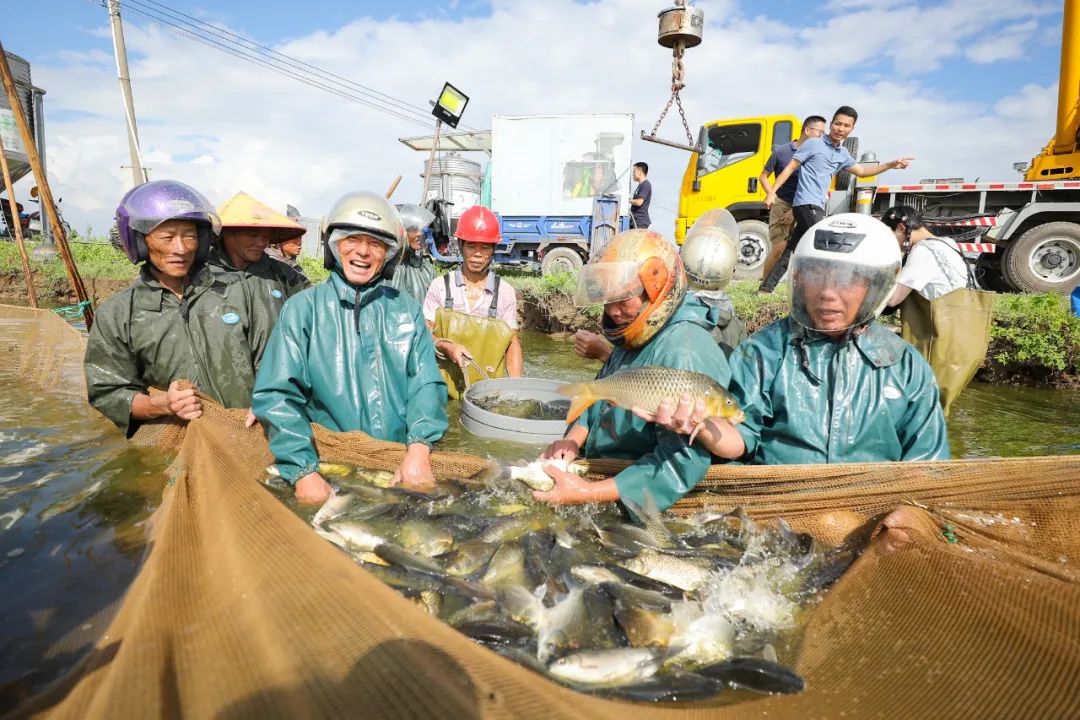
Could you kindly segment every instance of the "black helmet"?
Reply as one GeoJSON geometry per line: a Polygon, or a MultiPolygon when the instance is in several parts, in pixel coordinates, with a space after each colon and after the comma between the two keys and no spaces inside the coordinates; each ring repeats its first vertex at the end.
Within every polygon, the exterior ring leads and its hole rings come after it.
{"type": "Polygon", "coordinates": [[[882,216],[880,221],[894,231],[898,225],[903,224],[907,227],[909,231],[924,227],[924,223],[922,215],[914,207],[906,205],[900,205],[889,208],[882,216]]]}

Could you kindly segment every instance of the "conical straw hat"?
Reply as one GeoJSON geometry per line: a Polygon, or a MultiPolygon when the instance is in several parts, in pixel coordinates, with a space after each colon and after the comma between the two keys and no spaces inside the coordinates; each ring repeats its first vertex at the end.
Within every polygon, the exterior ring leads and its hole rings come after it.
{"type": "Polygon", "coordinates": [[[219,208],[218,212],[223,230],[230,228],[263,228],[271,231],[271,243],[278,243],[302,236],[306,232],[306,228],[287,216],[278,212],[244,192],[239,192],[219,208]]]}

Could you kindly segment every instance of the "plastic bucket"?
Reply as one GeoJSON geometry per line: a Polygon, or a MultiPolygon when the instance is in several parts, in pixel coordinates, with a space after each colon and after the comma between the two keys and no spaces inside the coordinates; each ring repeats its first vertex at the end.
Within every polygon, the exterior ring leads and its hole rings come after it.
{"type": "Polygon", "coordinates": [[[462,397],[461,422],[464,428],[476,435],[500,440],[532,444],[546,444],[563,437],[567,424],[562,420],[529,420],[502,415],[485,410],[475,404],[476,398],[497,394],[504,400],[535,400],[540,402],[567,401],[566,397],[556,391],[565,384],[557,381],[535,378],[499,378],[477,382],[469,387],[462,397]]]}

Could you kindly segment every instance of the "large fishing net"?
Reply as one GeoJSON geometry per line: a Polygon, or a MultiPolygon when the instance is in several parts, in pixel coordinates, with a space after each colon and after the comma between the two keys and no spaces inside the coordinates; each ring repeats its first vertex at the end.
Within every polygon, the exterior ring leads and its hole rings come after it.
{"type": "MultiPolygon", "coordinates": [[[[865,550],[810,614],[794,668],[807,682],[802,694],[763,697],[723,708],[714,704],[634,705],[575,693],[481,647],[424,612],[332,547],[259,483],[271,458],[260,430],[243,428],[243,414],[206,403],[204,417],[184,429],[166,425],[144,427],[135,439],[177,454],[163,502],[154,519],[149,552],[118,613],[90,654],[62,682],[20,707],[20,714],[53,714],[59,717],[225,717],[356,716],[383,717],[634,717],[711,718],[766,716],[771,718],[1078,717],[1080,710],[1080,456],[924,463],[777,467],[714,467],[703,484],[673,509],[679,513],[743,506],[753,517],[785,517],[792,526],[827,542],[858,542],[865,550]]],[[[37,357],[26,365],[27,377],[64,387],[78,379],[58,379],[44,368],[70,368],[81,348],[76,331],[48,313],[0,308],[0,323],[27,323],[26,338],[37,357]]],[[[389,471],[397,465],[404,448],[356,434],[316,431],[321,458],[389,471]]],[[[439,478],[466,478],[485,467],[485,459],[437,452],[432,463],[439,478]]],[[[618,470],[618,462],[593,462],[589,471],[602,474],[618,470]]],[[[21,362],[27,351],[7,348],[9,357],[21,362]]]]}

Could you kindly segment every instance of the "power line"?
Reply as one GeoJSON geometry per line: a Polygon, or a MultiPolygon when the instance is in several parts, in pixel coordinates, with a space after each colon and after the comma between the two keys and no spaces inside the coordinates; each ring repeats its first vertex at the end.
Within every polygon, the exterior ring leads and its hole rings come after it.
{"type": "Polygon", "coordinates": [[[219,36],[207,37],[188,27],[174,22],[151,11],[143,10],[125,1],[121,6],[127,10],[147,19],[165,26],[175,33],[185,36],[261,67],[291,78],[310,86],[322,90],[408,122],[426,127],[430,124],[415,115],[410,115],[395,109],[376,104],[365,98],[359,97],[346,89],[326,83],[297,72],[271,64],[258,54],[251,52],[246,48],[232,46],[221,40],[219,36]]]}
{"type": "MultiPolygon", "coordinates": [[[[153,23],[159,23],[175,34],[189,38],[261,67],[404,121],[426,128],[432,123],[430,114],[403,101],[273,50],[257,43],[169,8],[152,0],[121,0],[121,7],[153,23]],[[254,47],[237,46],[237,40],[254,47]],[[320,74],[316,77],[308,68],[320,74]]],[[[99,0],[86,0],[92,4],[105,5],[99,0]]]]}
{"type": "Polygon", "coordinates": [[[120,0],[122,5],[134,3],[145,9],[161,14],[165,14],[182,23],[193,26],[198,30],[229,41],[238,41],[250,46],[250,49],[277,62],[290,66],[300,71],[311,72],[334,83],[347,85],[375,101],[387,103],[407,112],[414,112],[423,118],[430,118],[430,110],[416,106],[370,87],[341,76],[275,50],[272,48],[167,6],[154,0],[120,0]]]}
{"type": "Polygon", "coordinates": [[[186,14],[175,11],[160,3],[149,0],[121,0],[121,6],[145,16],[153,17],[156,21],[177,27],[177,23],[186,31],[195,33],[219,46],[223,43],[243,52],[246,56],[260,60],[282,70],[301,74],[305,77],[350,93],[361,95],[372,103],[407,116],[414,116],[425,124],[430,124],[430,112],[409,105],[404,101],[341,77],[255,42],[186,14]],[[321,77],[312,78],[312,70],[321,77]]]}

